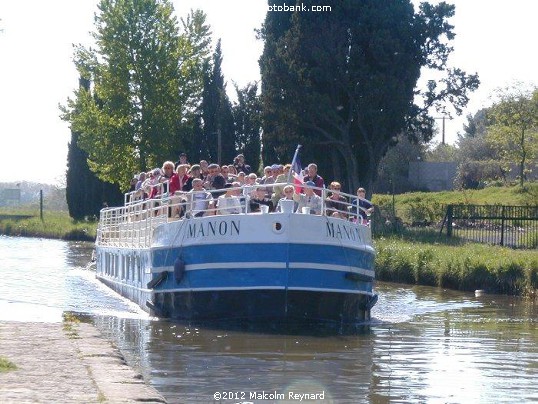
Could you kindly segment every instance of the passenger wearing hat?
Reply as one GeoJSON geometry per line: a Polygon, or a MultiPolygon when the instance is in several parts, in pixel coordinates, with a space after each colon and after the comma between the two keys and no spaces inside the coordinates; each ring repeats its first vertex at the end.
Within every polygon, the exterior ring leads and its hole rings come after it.
{"type": "Polygon", "coordinates": [[[295,193],[293,199],[298,202],[297,213],[302,213],[302,208],[306,207],[310,208],[309,213],[319,215],[321,214],[322,204],[322,198],[316,194],[313,188],[317,185],[312,181],[308,181],[304,183],[304,195],[302,192],[301,194],[295,193]]]}
{"type": "MultiPolygon", "coordinates": [[[[288,174],[291,169],[291,164],[285,164],[282,169],[282,173],[277,176],[275,180],[275,184],[281,184],[273,186],[273,193],[271,199],[276,206],[278,202],[284,195],[283,194],[284,185],[282,185],[288,181],[288,174]]],[[[272,168],[276,166],[278,170],[279,165],[273,165],[272,168]]]]}

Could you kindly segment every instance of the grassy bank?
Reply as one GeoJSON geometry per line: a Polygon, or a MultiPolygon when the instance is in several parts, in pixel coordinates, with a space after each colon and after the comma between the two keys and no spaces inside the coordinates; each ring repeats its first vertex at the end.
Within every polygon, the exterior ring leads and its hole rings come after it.
{"type": "MultiPolygon", "coordinates": [[[[394,210],[397,217],[401,218],[404,223],[409,224],[416,222],[423,222],[436,223],[441,222],[446,212],[445,206],[449,204],[501,205],[524,206],[538,206],[538,183],[531,183],[522,188],[518,186],[504,187],[488,187],[478,190],[445,191],[439,192],[417,192],[402,194],[394,196],[394,210]]],[[[390,213],[393,209],[393,195],[374,195],[372,199],[377,207],[390,213]]]]}
{"type": "Polygon", "coordinates": [[[535,251],[524,251],[479,244],[473,244],[455,245],[405,240],[398,238],[379,238],[374,241],[377,252],[376,265],[376,278],[380,280],[405,283],[440,287],[465,291],[472,291],[480,289],[493,293],[534,296],[538,288],[538,256],[535,251]]]}
{"type": "Polygon", "coordinates": [[[0,234],[12,236],[52,238],[56,239],[71,240],[94,241],[96,236],[97,222],[76,221],[70,218],[67,212],[59,211],[45,211],[43,217],[43,222],[34,209],[4,209],[0,209],[0,214],[2,218],[0,221],[0,234]],[[28,218],[20,218],[20,216],[32,216],[28,218]]]}

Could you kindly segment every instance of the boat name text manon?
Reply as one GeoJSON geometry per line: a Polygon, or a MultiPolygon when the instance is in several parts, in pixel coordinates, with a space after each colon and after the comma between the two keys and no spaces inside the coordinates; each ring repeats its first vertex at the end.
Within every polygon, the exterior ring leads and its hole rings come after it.
{"type": "Polygon", "coordinates": [[[354,241],[361,241],[361,236],[360,232],[358,228],[336,223],[328,222],[326,224],[327,237],[330,237],[340,239],[346,239],[354,241]]]}
{"type": "Polygon", "coordinates": [[[216,220],[212,221],[195,223],[190,223],[187,232],[187,238],[197,238],[213,236],[230,236],[239,235],[240,231],[240,221],[232,220],[216,220]]]}

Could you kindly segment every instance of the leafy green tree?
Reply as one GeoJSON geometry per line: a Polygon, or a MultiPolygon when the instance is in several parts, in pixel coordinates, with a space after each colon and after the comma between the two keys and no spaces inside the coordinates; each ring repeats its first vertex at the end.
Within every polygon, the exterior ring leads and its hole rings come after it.
{"type": "Polygon", "coordinates": [[[529,162],[538,159],[538,88],[527,90],[520,86],[499,91],[499,101],[490,108],[488,116],[492,123],[488,126],[487,141],[496,149],[501,160],[505,166],[509,166],[512,162],[517,162],[519,171],[520,186],[524,185],[529,162]]]}
{"type": "Polygon", "coordinates": [[[493,160],[497,158],[495,150],[492,147],[486,140],[487,126],[488,126],[487,117],[488,109],[484,108],[476,112],[474,116],[470,115],[467,116],[468,123],[464,127],[464,133],[458,135],[457,146],[457,151],[455,157],[457,161],[462,162],[477,160],[493,160]]]}
{"type": "Polygon", "coordinates": [[[261,135],[262,131],[261,122],[261,102],[258,93],[258,83],[249,83],[243,88],[235,87],[237,99],[233,106],[233,112],[235,125],[236,139],[236,150],[242,152],[245,156],[248,163],[254,171],[258,171],[261,163],[261,135]]]}
{"type": "Polygon", "coordinates": [[[193,112],[199,109],[201,104],[203,87],[203,75],[206,71],[207,65],[211,60],[212,51],[210,26],[206,23],[206,16],[204,12],[200,10],[191,10],[188,16],[181,20],[183,31],[180,36],[180,59],[179,63],[180,67],[180,78],[182,81],[180,91],[184,99],[184,103],[189,111],[193,112]]]}
{"type": "Polygon", "coordinates": [[[505,181],[506,177],[507,171],[500,162],[497,152],[487,140],[487,118],[488,108],[479,110],[474,116],[468,115],[468,122],[464,127],[464,134],[459,134],[454,157],[458,164],[458,170],[457,177],[454,184],[456,188],[478,188],[492,181],[505,181]]]}
{"type": "MultiPolygon", "coordinates": [[[[72,130],[80,134],[78,145],[88,153],[88,165],[101,179],[118,184],[125,190],[133,174],[160,165],[177,154],[177,150],[185,147],[182,128],[189,117],[189,106],[197,95],[200,85],[196,81],[196,68],[200,64],[191,60],[196,51],[196,43],[190,43],[191,32],[179,37],[177,20],[173,15],[173,8],[169,0],[101,0],[98,6],[99,12],[95,18],[96,30],[93,34],[96,44],[95,49],[78,46],[75,52],[75,62],[81,75],[91,82],[91,90],[79,89],[63,109],[63,119],[70,122],[72,130]]],[[[198,32],[203,39],[205,30],[198,32]]],[[[197,56],[203,59],[203,52],[197,56]]]]}
{"type": "Polygon", "coordinates": [[[183,31],[180,35],[180,59],[179,63],[181,80],[180,89],[181,99],[185,106],[185,112],[182,119],[179,136],[182,141],[176,145],[175,155],[185,151],[191,160],[195,161],[201,158],[201,153],[199,145],[203,130],[201,120],[201,105],[202,101],[205,75],[210,66],[212,52],[210,27],[207,23],[205,13],[200,10],[192,10],[187,17],[181,19],[183,31]]]}
{"type": "MultiPolygon", "coordinates": [[[[268,12],[261,34],[266,43],[261,60],[264,137],[264,159],[290,157],[296,144],[302,142],[306,156],[323,164],[320,171],[327,171],[332,167],[335,179],[340,177],[349,189],[361,184],[370,187],[375,179],[380,160],[401,133],[416,139],[430,140],[432,136],[434,123],[427,111],[433,107],[444,113],[444,106],[447,101],[458,114],[468,101],[467,92],[478,87],[478,77],[447,66],[447,60],[453,48],[448,43],[454,38],[453,27],[447,21],[454,13],[454,7],[443,2],[436,5],[422,3],[417,13],[409,0],[345,0],[331,3],[332,11],[322,13],[284,13],[268,12]],[[436,70],[441,78],[428,81],[425,89],[418,89],[417,85],[422,69],[436,70]]],[[[309,0],[302,2],[308,7],[318,2],[309,0]]],[[[268,3],[284,4],[272,0],[268,3]]]]}

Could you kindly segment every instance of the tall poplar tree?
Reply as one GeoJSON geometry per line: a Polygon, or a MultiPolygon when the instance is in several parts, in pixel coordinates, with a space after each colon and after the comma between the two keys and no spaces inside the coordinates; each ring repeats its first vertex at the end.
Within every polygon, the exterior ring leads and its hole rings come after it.
{"type": "Polygon", "coordinates": [[[258,83],[249,83],[243,88],[235,87],[237,99],[233,106],[233,112],[235,125],[236,139],[236,149],[244,154],[250,167],[256,171],[260,168],[261,160],[261,102],[258,93],[258,83]]]}
{"type": "MultiPolygon", "coordinates": [[[[260,60],[262,82],[264,159],[289,160],[297,143],[303,144],[305,157],[320,163],[320,174],[343,181],[348,189],[355,189],[360,184],[370,188],[376,178],[379,161],[401,133],[417,139],[428,140],[433,136],[434,120],[427,114],[430,108],[435,107],[442,111],[446,101],[459,114],[468,101],[467,92],[478,87],[478,77],[448,67],[447,61],[452,49],[449,44],[454,37],[453,28],[447,21],[454,13],[454,7],[443,2],[435,6],[423,2],[416,13],[410,0],[343,0],[327,2],[332,11],[281,13],[268,11],[261,35],[265,42],[264,52],[260,60]],[[423,68],[437,70],[441,78],[429,81],[425,89],[419,89],[417,84],[423,68]]],[[[308,8],[319,3],[312,0],[304,0],[303,4],[308,8]]],[[[270,0],[270,4],[283,2],[270,0]]]]}
{"type": "Polygon", "coordinates": [[[201,157],[212,162],[218,162],[221,164],[230,163],[236,154],[235,145],[235,136],[233,116],[231,103],[226,92],[226,85],[222,71],[222,57],[221,42],[219,38],[214,52],[211,65],[208,64],[205,70],[204,84],[202,105],[203,133],[200,143],[201,157]],[[220,147],[221,157],[219,162],[219,143],[220,147]]]}
{"type": "Polygon", "coordinates": [[[180,128],[180,134],[181,142],[176,145],[175,157],[181,152],[186,152],[192,162],[201,159],[200,143],[202,139],[201,108],[204,86],[204,79],[211,63],[212,53],[210,26],[206,22],[206,14],[200,10],[191,10],[187,17],[181,19],[183,30],[180,36],[180,76],[182,80],[180,91],[185,108],[182,124],[180,128]]]}
{"type": "MultiPolygon", "coordinates": [[[[66,184],[66,200],[68,207],[69,215],[73,218],[79,220],[89,217],[94,216],[98,217],[100,209],[105,205],[117,205],[123,203],[123,195],[120,191],[117,185],[102,181],[90,170],[87,161],[89,155],[78,146],[79,133],[71,131],[71,140],[68,146],[66,184]]],[[[89,92],[90,83],[87,79],[80,78],[78,86],[89,92]]]]}

